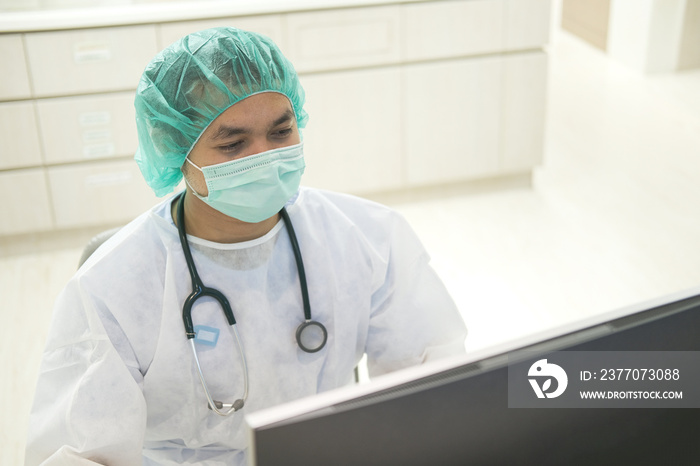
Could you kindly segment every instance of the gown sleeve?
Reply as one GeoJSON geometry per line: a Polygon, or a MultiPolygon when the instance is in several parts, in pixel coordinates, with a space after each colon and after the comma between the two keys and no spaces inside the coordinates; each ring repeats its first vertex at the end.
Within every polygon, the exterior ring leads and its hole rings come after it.
{"type": "Polygon", "coordinates": [[[80,287],[80,279],[74,278],[58,298],[46,347],[43,356],[33,405],[30,418],[25,461],[25,465],[86,465],[90,464],[133,465],[142,463],[142,452],[146,421],[146,404],[140,387],[138,365],[125,339],[120,334],[116,322],[104,318],[104,304],[80,287]]]}
{"type": "Polygon", "coordinates": [[[372,296],[370,323],[366,348],[369,376],[375,376],[442,357],[464,353],[464,344],[467,331],[461,315],[444,285],[429,263],[429,257],[419,240],[402,216],[396,215],[390,229],[390,243],[383,282],[372,296]]]}

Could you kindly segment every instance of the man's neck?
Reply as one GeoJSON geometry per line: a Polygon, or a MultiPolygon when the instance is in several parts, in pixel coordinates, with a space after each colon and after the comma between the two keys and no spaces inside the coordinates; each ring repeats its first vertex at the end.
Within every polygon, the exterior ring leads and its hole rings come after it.
{"type": "MultiPolygon", "coordinates": [[[[210,241],[220,243],[235,243],[253,240],[261,237],[268,233],[279,221],[279,213],[259,223],[248,223],[228,216],[214,209],[188,191],[184,199],[184,209],[185,225],[187,234],[210,241]]],[[[182,198],[178,198],[177,202],[173,202],[171,206],[171,214],[177,226],[180,220],[177,216],[178,205],[182,198]]]]}

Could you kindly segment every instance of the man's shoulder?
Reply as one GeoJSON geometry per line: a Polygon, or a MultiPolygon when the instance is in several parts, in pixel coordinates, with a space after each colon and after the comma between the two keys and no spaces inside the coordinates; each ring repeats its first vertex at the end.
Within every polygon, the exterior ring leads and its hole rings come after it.
{"type": "Polygon", "coordinates": [[[88,276],[110,276],[121,281],[125,281],[132,275],[135,270],[142,270],[158,263],[158,258],[164,256],[165,250],[164,237],[168,237],[168,233],[163,227],[164,219],[160,217],[155,208],[150,210],[123,226],[115,229],[108,236],[86,259],[79,272],[88,276]]]}
{"type": "Polygon", "coordinates": [[[402,215],[394,209],[374,201],[343,193],[311,188],[305,188],[301,193],[297,205],[304,226],[313,230],[322,229],[325,237],[346,240],[353,238],[363,238],[379,249],[383,249],[396,241],[397,237],[401,237],[413,234],[410,227],[402,215]]]}
{"type": "Polygon", "coordinates": [[[303,209],[313,208],[326,211],[332,215],[339,215],[349,217],[354,220],[367,219],[368,221],[392,218],[398,215],[392,208],[374,201],[354,195],[345,193],[315,188],[304,187],[301,192],[299,205],[303,209]]]}

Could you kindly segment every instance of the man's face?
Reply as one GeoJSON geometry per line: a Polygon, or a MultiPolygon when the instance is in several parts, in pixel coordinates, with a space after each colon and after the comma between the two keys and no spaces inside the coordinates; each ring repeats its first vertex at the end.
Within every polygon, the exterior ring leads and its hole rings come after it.
{"type": "MultiPolygon", "coordinates": [[[[215,119],[204,132],[189,154],[189,159],[200,168],[242,158],[270,150],[300,143],[300,137],[292,107],[286,96],[275,92],[267,92],[248,97],[232,106],[215,119]]],[[[202,196],[208,196],[208,191],[202,173],[185,163],[183,167],[183,172],[191,186],[202,196]]]]}

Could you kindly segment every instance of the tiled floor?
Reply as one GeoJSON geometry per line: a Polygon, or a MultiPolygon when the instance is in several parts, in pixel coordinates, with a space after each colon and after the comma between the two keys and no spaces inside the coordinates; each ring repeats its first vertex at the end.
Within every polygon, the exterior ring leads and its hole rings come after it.
{"type": "MultiPolygon", "coordinates": [[[[452,192],[394,204],[412,223],[432,255],[434,265],[456,300],[471,331],[467,347],[472,350],[586,316],[700,285],[700,71],[646,78],[609,60],[601,53],[563,32],[552,37],[545,161],[528,186],[512,182],[504,188],[452,192]]],[[[0,242],[0,316],[6,330],[0,346],[1,387],[0,464],[21,464],[27,419],[52,303],[75,268],[81,249],[91,231],[79,237],[59,236],[28,238],[15,242],[0,242]]]]}

